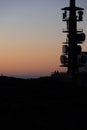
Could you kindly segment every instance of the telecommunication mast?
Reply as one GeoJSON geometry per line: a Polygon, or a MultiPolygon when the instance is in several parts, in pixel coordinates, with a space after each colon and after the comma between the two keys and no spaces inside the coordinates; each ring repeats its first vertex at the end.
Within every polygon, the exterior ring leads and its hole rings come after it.
{"type": "Polygon", "coordinates": [[[84,52],[82,52],[82,49],[80,45],[84,42],[86,38],[85,33],[83,33],[83,29],[77,29],[77,26],[78,22],[84,21],[83,20],[83,13],[84,15],[83,10],[85,9],[76,6],[76,1],[74,0],[70,0],[70,5],[71,6],[62,8],[63,14],[63,21],[66,22],[67,28],[65,29],[63,29],[63,33],[67,33],[67,35],[66,42],[63,42],[63,47],[62,49],[63,53],[60,57],[61,62],[63,67],[68,67],[68,73],[75,73],[79,71],[79,67],[84,66],[85,66],[85,65],[87,62],[87,54],[86,56],[84,52]]]}

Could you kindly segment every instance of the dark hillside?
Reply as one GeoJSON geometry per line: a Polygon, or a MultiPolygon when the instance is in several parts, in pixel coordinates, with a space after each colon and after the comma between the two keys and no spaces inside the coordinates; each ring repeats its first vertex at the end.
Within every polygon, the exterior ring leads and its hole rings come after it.
{"type": "Polygon", "coordinates": [[[78,78],[78,84],[74,87],[70,79],[71,78],[64,75],[56,77],[47,77],[36,79],[20,79],[9,77],[3,77],[5,76],[0,77],[0,128],[23,128],[27,127],[31,129],[45,130],[52,129],[56,130],[59,128],[71,128],[69,129],[76,128],[87,128],[87,74],[80,74],[78,78]]]}

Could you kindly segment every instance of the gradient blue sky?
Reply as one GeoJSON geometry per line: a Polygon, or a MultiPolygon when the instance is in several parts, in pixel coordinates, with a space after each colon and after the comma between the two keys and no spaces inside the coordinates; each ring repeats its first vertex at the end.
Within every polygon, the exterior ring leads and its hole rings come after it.
{"type": "MultiPolygon", "coordinates": [[[[39,76],[50,75],[54,70],[65,71],[65,69],[59,67],[60,63],[60,59],[59,58],[61,54],[62,46],[61,42],[65,41],[66,35],[62,33],[62,28],[63,28],[67,27],[65,26],[66,24],[62,22],[62,13],[61,8],[69,5],[69,0],[0,0],[0,73],[2,73],[6,75],[19,76],[17,75],[26,76],[31,76],[29,77],[35,76],[39,76]]],[[[77,5],[82,7],[85,9],[84,14],[84,22],[83,22],[78,26],[83,29],[87,36],[87,0],[77,0],[77,5]]],[[[83,45],[83,50],[87,51],[87,40],[86,40],[83,45]]]]}

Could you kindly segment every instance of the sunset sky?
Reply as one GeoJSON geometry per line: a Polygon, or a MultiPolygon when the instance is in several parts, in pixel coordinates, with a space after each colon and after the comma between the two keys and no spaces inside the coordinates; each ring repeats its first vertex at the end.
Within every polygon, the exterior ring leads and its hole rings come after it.
{"type": "MultiPolygon", "coordinates": [[[[66,27],[66,24],[62,22],[62,13],[61,8],[69,5],[69,0],[0,0],[0,73],[5,75],[12,76],[38,77],[39,76],[50,75],[53,71],[57,70],[61,71],[65,71],[64,68],[59,68],[60,62],[60,57],[62,49],[62,45],[61,43],[65,41],[67,35],[62,33],[62,29],[66,27]]],[[[84,14],[84,22],[80,23],[79,27],[84,29],[84,31],[87,36],[87,0],[77,0],[77,5],[82,7],[85,9],[84,14]]],[[[86,40],[83,45],[83,50],[87,51],[87,40],[86,40]]]]}

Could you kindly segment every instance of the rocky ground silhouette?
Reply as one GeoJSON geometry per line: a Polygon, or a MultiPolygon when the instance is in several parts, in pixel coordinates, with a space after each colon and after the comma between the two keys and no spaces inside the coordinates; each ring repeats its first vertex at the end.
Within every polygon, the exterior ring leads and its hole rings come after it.
{"type": "Polygon", "coordinates": [[[45,130],[52,129],[56,130],[59,128],[70,128],[68,129],[77,128],[87,128],[87,73],[82,73],[82,74],[78,76],[76,85],[75,83],[73,84],[71,79],[65,75],[60,75],[56,77],[55,76],[51,77],[43,77],[36,79],[23,79],[10,77],[2,76],[0,78],[0,128],[27,128],[25,127],[32,129],[45,130]]]}

